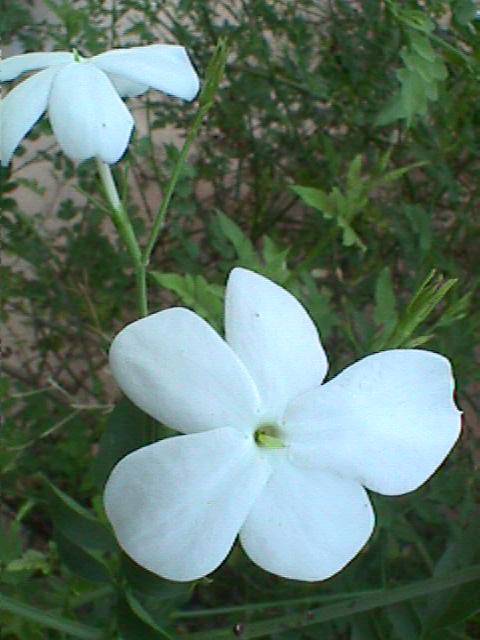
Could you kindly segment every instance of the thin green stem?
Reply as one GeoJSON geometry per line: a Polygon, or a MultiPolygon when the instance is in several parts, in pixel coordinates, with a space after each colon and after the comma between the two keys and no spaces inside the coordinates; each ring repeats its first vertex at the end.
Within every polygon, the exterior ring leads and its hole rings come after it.
{"type": "Polygon", "coordinates": [[[146,281],[146,271],[142,257],[142,253],[132,226],[127,212],[121,201],[111,170],[109,165],[97,159],[97,166],[99,175],[108,201],[110,206],[110,212],[111,218],[115,226],[127,249],[134,267],[135,273],[137,291],[138,307],[141,315],[146,316],[148,312],[146,281]]]}
{"type": "Polygon", "coordinates": [[[148,241],[143,254],[143,263],[145,270],[148,267],[153,250],[164,225],[167,212],[178,181],[180,177],[192,145],[198,135],[201,126],[204,119],[214,103],[214,97],[223,76],[227,52],[227,46],[225,40],[220,40],[218,44],[206,74],[205,84],[199,99],[200,105],[192,125],[184,142],[165,192],[161,205],[156,215],[148,241]]]}
{"type": "Polygon", "coordinates": [[[250,612],[265,609],[278,609],[284,607],[294,607],[309,606],[313,604],[337,602],[344,600],[351,600],[356,597],[379,593],[383,593],[383,590],[375,589],[355,592],[323,595],[315,594],[301,598],[285,599],[274,601],[251,603],[243,605],[235,605],[231,606],[205,609],[183,610],[171,612],[171,619],[190,619],[230,614],[237,614],[245,612],[250,612]]]}
{"type": "Polygon", "coordinates": [[[179,178],[180,177],[191,147],[198,134],[199,130],[204,118],[211,106],[211,104],[201,106],[198,111],[192,126],[186,138],[176,163],[171,177],[168,184],[160,207],[155,218],[154,222],[147,244],[143,253],[143,262],[146,267],[149,263],[151,255],[160,233],[164,225],[167,212],[179,178]]]}
{"type": "Polygon", "coordinates": [[[139,310],[142,316],[148,315],[147,271],[152,253],[164,224],[169,205],[186,161],[191,147],[197,136],[203,120],[214,103],[214,97],[222,77],[226,61],[227,49],[225,40],[220,40],[218,44],[207,71],[204,87],[199,99],[200,106],[186,138],[165,191],[162,203],[157,213],[145,248],[143,252],[140,247],[126,210],[123,205],[109,166],[97,159],[98,170],[110,207],[110,215],[118,231],[128,250],[135,269],[136,284],[139,310]]]}

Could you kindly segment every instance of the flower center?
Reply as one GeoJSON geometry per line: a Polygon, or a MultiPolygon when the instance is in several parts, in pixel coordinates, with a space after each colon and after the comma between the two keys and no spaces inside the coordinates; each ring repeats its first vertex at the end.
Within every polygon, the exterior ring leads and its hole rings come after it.
{"type": "Polygon", "coordinates": [[[271,449],[279,449],[285,446],[281,438],[281,433],[276,425],[269,424],[265,424],[256,429],[254,436],[254,440],[258,446],[271,449]]]}

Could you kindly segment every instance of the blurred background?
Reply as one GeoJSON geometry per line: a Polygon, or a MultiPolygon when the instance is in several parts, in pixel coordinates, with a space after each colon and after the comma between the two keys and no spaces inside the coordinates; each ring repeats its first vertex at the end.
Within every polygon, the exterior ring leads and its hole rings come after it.
{"type": "MultiPolygon", "coordinates": [[[[190,307],[222,331],[224,282],[232,266],[241,265],[263,273],[299,296],[316,322],[330,358],[332,375],[363,355],[389,347],[421,347],[442,353],[452,360],[457,383],[457,401],[464,413],[463,436],[449,460],[427,486],[402,498],[373,497],[379,525],[368,547],[343,573],[320,585],[296,583],[265,574],[235,548],[225,566],[197,584],[179,585],[155,578],[122,557],[106,525],[101,503],[103,483],[114,463],[128,451],[171,433],[122,400],[107,366],[108,345],[120,328],[136,318],[134,280],[129,260],[106,212],[93,160],[76,167],[60,152],[45,117],[36,125],[0,177],[2,240],[2,382],[4,420],[0,436],[0,638],[11,640],[82,637],[139,639],[179,637],[202,631],[205,638],[238,637],[431,640],[480,638],[480,582],[351,615],[345,610],[324,622],[304,618],[307,608],[354,594],[408,585],[480,562],[479,522],[480,409],[480,306],[478,301],[480,220],[480,6],[472,0],[395,1],[255,0],[39,0],[35,2],[0,0],[0,39],[3,58],[22,52],[78,49],[85,57],[112,48],[164,42],[185,45],[202,79],[219,38],[227,38],[229,50],[224,79],[181,176],[162,233],[153,254],[149,284],[151,311],[178,304],[190,307]],[[249,625],[270,616],[273,624],[263,632],[248,636],[249,625]],[[274,622],[281,614],[293,616],[289,630],[274,622]]],[[[197,107],[152,91],[128,101],[137,123],[132,143],[114,172],[139,237],[144,243],[197,107]]]]}

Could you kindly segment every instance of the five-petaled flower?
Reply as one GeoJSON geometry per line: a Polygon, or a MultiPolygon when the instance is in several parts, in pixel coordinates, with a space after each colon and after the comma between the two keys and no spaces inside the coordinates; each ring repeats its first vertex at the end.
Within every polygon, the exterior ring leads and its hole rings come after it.
{"type": "Polygon", "coordinates": [[[191,101],[199,90],[199,80],[184,48],[180,46],[163,44],[111,50],[89,58],[83,58],[76,52],[29,53],[8,58],[0,63],[0,82],[12,80],[26,72],[42,69],[13,88],[1,102],[0,117],[0,158],[3,166],[8,165],[15,150],[23,138],[47,109],[51,126],[64,153],[76,162],[95,157],[109,164],[117,162],[126,150],[134,124],[133,118],[121,98],[138,96],[152,88],[191,101]]]}
{"type": "Polygon", "coordinates": [[[283,577],[311,581],[325,579],[341,570],[366,545],[374,526],[374,512],[364,487],[389,496],[410,492],[427,480],[445,458],[459,436],[461,419],[453,400],[453,379],[448,359],[430,351],[406,349],[383,351],[363,358],[323,385],[328,363],[313,322],[298,301],[287,291],[258,274],[237,267],[230,275],[226,292],[225,341],[198,315],[182,307],[164,310],[126,326],[114,340],[109,354],[113,374],[126,395],[146,413],[185,435],[168,438],[130,453],[115,466],[106,485],[104,503],[121,547],[140,565],[170,580],[189,581],[210,573],[225,559],[238,534],[245,553],[262,568],[283,577]]]}

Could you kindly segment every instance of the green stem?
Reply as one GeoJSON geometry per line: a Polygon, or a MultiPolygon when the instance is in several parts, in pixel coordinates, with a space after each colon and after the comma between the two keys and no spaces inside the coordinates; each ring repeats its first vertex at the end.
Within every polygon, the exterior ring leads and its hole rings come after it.
{"type": "Polygon", "coordinates": [[[127,247],[135,269],[136,284],[140,314],[144,316],[148,315],[147,276],[147,272],[152,252],[164,224],[168,208],[191,147],[198,134],[201,125],[206,115],[214,103],[214,97],[222,77],[225,65],[227,53],[226,41],[220,39],[206,74],[205,84],[199,99],[200,107],[183,145],[165,192],[162,203],[157,213],[144,251],[141,250],[129,218],[120,198],[109,166],[97,159],[98,170],[110,207],[112,219],[122,239],[127,247]]]}
{"type": "Polygon", "coordinates": [[[179,178],[181,174],[189,153],[191,147],[198,134],[201,124],[209,109],[211,104],[201,106],[198,111],[192,126],[186,138],[176,163],[172,174],[168,184],[160,207],[155,218],[153,226],[145,249],[143,253],[143,261],[146,268],[148,266],[152,252],[165,222],[166,215],[179,178]]]}
{"type": "Polygon", "coordinates": [[[97,164],[98,172],[104,188],[105,194],[108,200],[110,207],[110,212],[112,220],[127,249],[134,267],[136,280],[138,305],[141,316],[146,316],[148,312],[146,281],[146,271],[142,257],[142,253],[128,215],[122,203],[109,165],[97,159],[97,164]]]}
{"type": "Polygon", "coordinates": [[[191,147],[197,136],[204,119],[214,103],[214,97],[223,76],[227,53],[227,45],[225,41],[220,39],[207,71],[204,86],[199,99],[199,108],[181,150],[165,192],[161,205],[156,215],[148,241],[143,254],[143,264],[146,271],[148,267],[152,253],[165,222],[166,214],[178,181],[188,156],[191,147]]]}

